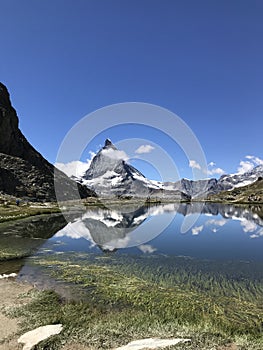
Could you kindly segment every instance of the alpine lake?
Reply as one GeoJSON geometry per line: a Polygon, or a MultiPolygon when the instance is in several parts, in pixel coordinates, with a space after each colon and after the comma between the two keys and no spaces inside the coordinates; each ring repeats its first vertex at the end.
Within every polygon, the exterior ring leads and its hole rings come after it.
{"type": "Polygon", "coordinates": [[[33,301],[25,307],[20,307],[12,311],[14,317],[24,317],[23,330],[46,324],[62,323],[64,327],[62,334],[39,344],[35,349],[62,349],[64,337],[85,345],[89,349],[110,349],[135,339],[151,337],[179,337],[190,338],[191,342],[169,347],[169,349],[228,349],[227,344],[235,344],[236,349],[263,349],[263,204],[241,205],[191,202],[143,205],[139,203],[113,204],[99,206],[88,206],[83,209],[66,210],[64,215],[56,214],[42,215],[0,223],[0,274],[17,273],[17,281],[30,283],[35,286],[33,301]]]}

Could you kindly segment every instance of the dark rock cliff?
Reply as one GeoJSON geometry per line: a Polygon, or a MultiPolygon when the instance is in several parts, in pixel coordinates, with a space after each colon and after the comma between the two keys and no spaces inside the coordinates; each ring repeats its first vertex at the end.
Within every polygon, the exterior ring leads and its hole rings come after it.
{"type": "Polygon", "coordinates": [[[4,84],[0,83],[0,192],[18,197],[26,197],[33,200],[48,201],[56,201],[56,196],[54,182],[54,175],[55,173],[56,188],[59,189],[59,200],[77,199],[79,194],[81,198],[85,198],[89,196],[95,196],[95,193],[87,188],[76,183],[70,179],[62,172],[57,169],[51,164],[38,152],[34,149],[21,132],[18,125],[19,123],[17,114],[11,103],[9,93],[4,84]]]}

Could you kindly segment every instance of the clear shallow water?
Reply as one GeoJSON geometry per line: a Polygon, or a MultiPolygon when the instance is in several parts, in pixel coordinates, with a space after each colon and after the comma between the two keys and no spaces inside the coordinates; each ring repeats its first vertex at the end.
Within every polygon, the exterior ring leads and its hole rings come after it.
{"type": "MultiPolygon", "coordinates": [[[[164,323],[168,320],[190,324],[199,324],[204,329],[218,329],[217,334],[228,329],[231,334],[262,334],[263,268],[262,250],[263,246],[261,207],[241,207],[196,203],[188,204],[144,207],[130,208],[124,207],[105,210],[99,208],[89,209],[66,224],[59,218],[46,224],[46,240],[42,239],[34,254],[25,260],[23,267],[19,271],[18,279],[30,282],[40,289],[53,290],[59,294],[59,300],[67,299],[70,303],[60,305],[70,305],[72,300],[79,302],[85,312],[88,308],[101,311],[101,315],[109,317],[123,314],[129,317],[131,313],[140,319],[140,325],[150,318],[154,324],[164,323]]],[[[36,219],[33,231],[38,240],[36,233],[40,223],[36,219]]],[[[28,230],[23,226],[23,238],[28,230]]]]}
{"type": "MultiPolygon", "coordinates": [[[[81,283],[70,282],[80,275],[87,267],[96,265],[107,267],[114,270],[120,269],[125,273],[134,273],[139,277],[146,278],[157,282],[165,279],[182,283],[193,283],[201,288],[205,281],[217,281],[219,286],[222,277],[231,283],[239,283],[245,280],[262,287],[263,275],[263,220],[261,216],[263,211],[261,206],[241,207],[227,205],[196,203],[190,204],[169,204],[160,206],[140,207],[120,207],[108,209],[94,208],[88,210],[67,224],[61,222],[61,218],[57,218],[59,226],[53,220],[50,225],[46,225],[45,237],[51,237],[46,240],[40,240],[41,245],[31,257],[24,260],[19,271],[18,279],[30,282],[42,289],[53,289],[66,298],[87,293],[81,289],[81,283]],[[70,277],[66,281],[61,278],[62,274],[69,273],[70,277]]],[[[34,218],[36,231],[39,224],[34,218]]],[[[23,226],[23,236],[26,237],[26,230],[23,226]]]]}

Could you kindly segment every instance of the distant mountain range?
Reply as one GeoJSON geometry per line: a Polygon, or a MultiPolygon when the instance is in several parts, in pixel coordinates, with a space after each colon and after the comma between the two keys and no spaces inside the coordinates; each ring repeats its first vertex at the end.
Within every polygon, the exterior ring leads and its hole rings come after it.
{"type": "MultiPolygon", "coordinates": [[[[122,153],[115,147],[109,139],[107,139],[104,146],[96,155],[93,159],[89,167],[82,177],[76,180],[92,189],[101,197],[127,197],[158,198],[180,200],[200,199],[211,198],[219,193],[227,191],[227,193],[234,189],[239,189],[254,183],[259,179],[263,177],[263,166],[258,166],[248,172],[241,174],[222,175],[218,180],[214,178],[196,181],[185,179],[175,182],[160,182],[147,179],[143,174],[121,158],[122,153]]],[[[257,197],[256,195],[250,199],[257,197]]]]}
{"type": "Polygon", "coordinates": [[[192,199],[205,198],[215,195],[214,198],[216,198],[216,194],[227,191],[229,191],[251,185],[259,179],[263,178],[263,166],[261,164],[250,171],[241,174],[236,174],[222,175],[218,180],[213,178],[206,180],[200,180],[194,181],[186,179],[173,183],[164,183],[165,187],[169,186],[169,188],[181,190],[183,192],[191,196],[192,199]]]}

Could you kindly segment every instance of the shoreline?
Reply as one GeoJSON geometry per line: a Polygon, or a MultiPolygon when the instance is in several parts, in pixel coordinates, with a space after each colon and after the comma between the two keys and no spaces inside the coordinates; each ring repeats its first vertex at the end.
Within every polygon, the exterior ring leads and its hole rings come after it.
{"type": "Polygon", "coordinates": [[[62,216],[64,210],[62,204],[67,209],[67,205],[72,208],[78,208],[81,206],[82,209],[91,208],[107,208],[107,206],[126,206],[131,205],[151,206],[171,204],[187,204],[191,205],[193,203],[213,204],[244,206],[263,206],[263,202],[234,201],[204,199],[187,201],[163,200],[154,200],[146,201],[140,198],[128,200],[126,199],[119,199],[115,200],[111,198],[102,198],[101,200],[91,201],[81,200],[81,203],[73,201],[61,203],[60,206],[56,203],[37,203],[33,202],[29,204],[22,204],[18,206],[14,204],[0,204],[0,224],[29,218],[41,215],[61,214],[62,216]]]}
{"type": "Polygon", "coordinates": [[[5,278],[0,280],[0,325],[1,323],[0,332],[0,350],[16,350],[21,348],[17,342],[20,334],[19,328],[20,328],[19,324],[22,320],[18,318],[12,318],[6,314],[10,309],[15,307],[24,305],[29,302],[30,302],[31,298],[27,295],[34,287],[27,283],[19,283],[13,278],[5,278]],[[22,294],[24,294],[24,298],[19,297],[22,294]]]}
{"type": "MultiPolygon", "coordinates": [[[[52,310],[47,313],[54,316],[54,325],[61,321],[55,315],[60,307],[71,307],[71,312],[76,308],[79,317],[86,317],[87,306],[82,303],[65,304],[56,297],[56,293],[46,291],[40,291],[29,283],[20,282],[12,278],[0,279],[0,322],[1,326],[0,331],[0,350],[18,350],[22,348],[18,341],[19,338],[28,331],[47,324],[52,324],[51,319],[46,319],[45,315],[46,311],[44,305],[52,310]],[[52,300],[59,305],[52,305],[52,300]],[[15,310],[22,309],[22,313],[15,310]]],[[[178,330],[173,331],[164,326],[164,328],[159,335],[154,333],[143,337],[143,331],[136,331],[142,334],[134,334],[132,339],[127,338],[124,334],[120,334],[121,340],[114,339],[109,340],[107,349],[126,348],[125,344],[144,338],[159,338],[163,339],[184,338],[186,337],[192,340],[186,345],[180,344],[168,347],[177,350],[183,349],[196,350],[206,349],[225,350],[240,350],[245,348],[246,339],[241,340],[241,337],[233,338],[228,336],[222,337],[212,333],[207,333],[200,327],[191,328],[179,326],[178,330]]],[[[43,350],[47,346],[60,350],[94,350],[103,348],[94,344],[90,343],[89,336],[93,339],[96,334],[87,332],[85,336],[86,328],[84,324],[78,331],[78,337],[68,337],[67,331],[47,340],[43,343],[43,350]],[[84,332],[82,336],[80,334],[84,332]]],[[[250,346],[249,349],[261,350],[261,343],[256,342],[253,344],[249,342],[250,346]]],[[[102,315],[97,311],[92,318],[93,323],[102,315]]],[[[67,320],[68,315],[62,324],[63,328],[67,330],[69,319],[67,320]]],[[[103,330],[99,328],[97,336],[102,338],[103,330]]],[[[114,319],[114,309],[112,316],[114,319]]],[[[116,326],[114,322],[111,326],[116,326]]],[[[41,344],[38,349],[42,349],[41,344]]],[[[93,309],[89,309],[91,313],[93,309]]]]}

